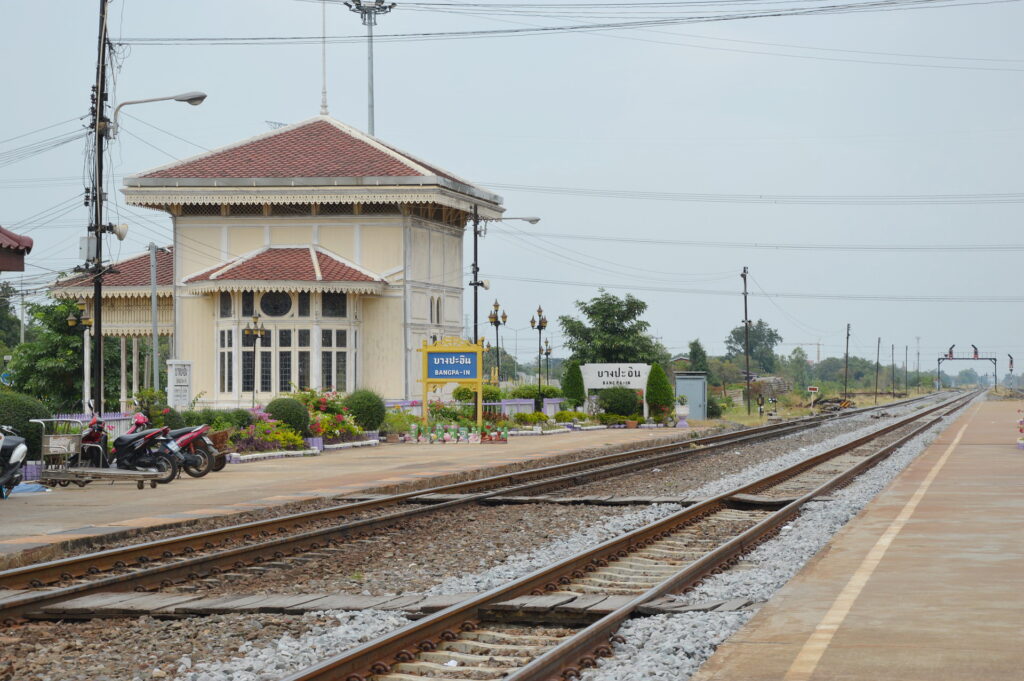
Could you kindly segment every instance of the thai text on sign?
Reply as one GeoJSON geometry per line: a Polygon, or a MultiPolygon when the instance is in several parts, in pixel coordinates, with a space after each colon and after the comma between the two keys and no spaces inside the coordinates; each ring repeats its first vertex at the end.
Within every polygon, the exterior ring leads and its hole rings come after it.
{"type": "Polygon", "coordinates": [[[477,356],[475,352],[429,352],[427,366],[427,379],[476,379],[478,375],[477,356]]]}

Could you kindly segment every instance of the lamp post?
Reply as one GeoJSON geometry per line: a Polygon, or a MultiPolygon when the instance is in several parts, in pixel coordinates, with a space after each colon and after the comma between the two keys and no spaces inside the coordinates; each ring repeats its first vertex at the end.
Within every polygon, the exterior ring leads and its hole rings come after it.
{"type": "Polygon", "coordinates": [[[69,327],[81,326],[83,333],[83,361],[84,365],[83,378],[83,413],[89,413],[90,391],[89,381],[90,375],[89,359],[91,354],[90,341],[92,332],[93,319],[85,314],[87,305],[84,298],[78,298],[76,302],[76,309],[68,314],[66,321],[69,327]]]}
{"type": "Polygon", "coordinates": [[[103,406],[103,336],[102,327],[103,233],[113,233],[123,241],[127,227],[103,224],[103,211],[105,200],[105,193],[103,188],[105,143],[108,136],[112,139],[116,137],[118,119],[121,109],[125,106],[144,103],[173,100],[187,103],[194,106],[201,104],[208,95],[200,92],[189,92],[175,95],[122,102],[114,110],[112,122],[107,119],[105,113],[107,97],[106,56],[108,41],[106,33],[106,2],[102,2],[101,9],[99,57],[97,67],[97,80],[93,91],[92,124],[94,139],[94,153],[92,173],[92,191],[89,199],[92,203],[92,223],[89,227],[92,248],[84,270],[93,275],[94,291],[93,333],[95,340],[93,351],[93,410],[101,414],[103,406]]]}
{"type": "Polygon", "coordinates": [[[378,15],[382,15],[388,13],[396,7],[396,3],[385,3],[381,0],[375,0],[365,3],[360,0],[354,0],[344,3],[351,11],[359,14],[362,22],[367,28],[368,62],[368,132],[372,137],[375,133],[374,118],[374,96],[373,45],[373,28],[376,24],[378,15]]]}
{"type": "Polygon", "coordinates": [[[543,313],[542,307],[538,306],[536,318],[532,316],[530,321],[531,327],[538,331],[538,352],[537,371],[538,377],[537,381],[538,387],[538,398],[538,403],[542,396],[541,385],[541,360],[543,353],[542,342],[542,334],[547,325],[547,320],[543,313]]]}
{"type": "Polygon", "coordinates": [[[526,221],[530,224],[535,224],[540,221],[540,217],[506,217],[489,220],[480,220],[477,206],[473,206],[473,261],[471,269],[472,280],[468,283],[473,289],[473,337],[469,340],[473,343],[478,343],[480,338],[478,324],[478,295],[480,287],[489,289],[489,282],[479,278],[478,245],[478,239],[486,234],[486,222],[518,220],[526,221]]]}
{"type": "Polygon", "coordinates": [[[243,330],[243,335],[253,337],[253,379],[252,402],[252,407],[255,408],[255,395],[257,390],[257,386],[255,373],[256,363],[256,353],[257,341],[262,345],[262,339],[267,332],[264,326],[260,321],[260,314],[254,314],[251,323],[247,323],[243,330]]]}
{"type": "Polygon", "coordinates": [[[551,348],[549,344],[549,340],[545,338],[544,345],[544,354],[546,362],[546,372],[545,383],[550,385],[550,362],[551,348]]]}
{"type": "Polygon", "coordinates": [[[508,317],[506,312],[502,311],[499,317],[500,304],[496,299],[488,316],[488,321],[495,329],[495,336],[496,340],[495,347],[496,356],[495,361],[497,383],[500,384],[501,374],[500,363],[501,359],[500,352],[500,341],[499,330],[502,325],[506,325],[508,317]]]}

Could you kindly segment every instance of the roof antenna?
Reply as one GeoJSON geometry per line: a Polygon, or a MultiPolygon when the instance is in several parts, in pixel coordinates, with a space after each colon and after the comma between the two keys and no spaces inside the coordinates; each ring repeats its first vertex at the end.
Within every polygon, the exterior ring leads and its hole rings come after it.
{"type": "Polygon", "coordinates": [[[322,38],[321,42],[322,46],[322,94],[320,111],[320,115],[325,116],[329,115],[327,100],[326,56],[326,0],[321,0],[322,10],[322,38]]]}

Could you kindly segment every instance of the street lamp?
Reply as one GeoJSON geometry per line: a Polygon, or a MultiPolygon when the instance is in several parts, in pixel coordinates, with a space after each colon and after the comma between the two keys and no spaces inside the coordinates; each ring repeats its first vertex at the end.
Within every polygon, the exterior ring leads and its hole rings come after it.
{"type": "Polygon", "coordinates": [[[264,326],[260,321],[260,314],[254,314],[251,323],[247,323],[243,330],[243,335],[253,337],[253,380],[252,403],[253,409],[255,406],[255,398],[257,387],[255,374],[256,360],[256,345],[262,345],[262,339],[267,332],[264,326]]]}
{"type": "Polygon", "coordinates": [[[126,106],[147,103],[163,101],[174,101],[183,102],[193,106],[197,106],[203,102],[207,97],[206,93],[196,91],[192,91],[176,95],[160,97],[126,101],[119,104],[114,110],[113,121],[110,132],[110,137],[115,138],[118,131],[118,122],[121,109],[126,106]]]}
{"type": "Polygon", "coordinates": [[[538,361],[537,366],[538,380],[538,400],[542,398],[541,383],[541,360],[543,352],[541,341],[542,334],[548,322],[543,313],[542,307],[538,305],[537,313],[537,317],[531,317],[530,326],[538,331],[538,361]]]}
{"type": "Polygon", "coordinates": [[[551,348],[549,344],[549,340],[545,338],[544,345],[544,354],[546,362],[546,373],[545,382],[550,385],[550,362],[551,348]]]}
{"type": "Polygon", "coordinates": [[[500,386],[501,373],[500,368],[500,339],[499,332],[500,326],[507,324],[508,317],[506,312],[502,311],[500,317],[498,313],[500,308],[499,302],[495,300],[492,311],[488,314],[488,322],[495,327],[496,344],[495,342],[496,358],[495,363],[497,378],[497,382],[500,386]]]}
{"type": "MultiPolygon", "coordinates": [[[[115,108],[112,123],[106,118],[105,109],[107,96],[106,85],[106,70],[104,58],[104,48],[101,44],[99,69],[100,73],[99,83],[93,94],[94,99],[92,128],[95,136],[94,142],[91,202],[93,207],[92,222],[89,227],[90,237],[96,241],[94,251],[90,252],[84,270],[93,275],[94,322],[93,333],[95,337],[93,374],[94,406],[96,413],[101,413],[103,406],[103,338],[102,325],[103,233],[113,233],[122,241],[126,230],[121,226],[105,225],[103,219],[105,196],[103,185],[104,175],[105,141],[108,135],[112,138],[116,135],[118,115],[123,106],[160,101],[173,100],[196,106],[206,99],[206,93],[188,92],[176,95],[122,102],[115,108]]],[[[103,18],[107,14],[104,5],[103,18]]]]}
{"type": "Polygon", "coordinates": [[[479,343],[478,314],[478,296],[479,288],[489,289],[489,282],[480,280],[479,275],[478,250],[478,239],[486,234],[486,222],[492,222],[516,220],[526,221],[530,224],[536,224],[540,221],[540,217],[504,217],[481,221],[479,217],[478,208],[474,204],[473,215],[473,260],[471,272],[472,278],[469,284],[473,289],[473,336],[470,342],[479,343]]]}

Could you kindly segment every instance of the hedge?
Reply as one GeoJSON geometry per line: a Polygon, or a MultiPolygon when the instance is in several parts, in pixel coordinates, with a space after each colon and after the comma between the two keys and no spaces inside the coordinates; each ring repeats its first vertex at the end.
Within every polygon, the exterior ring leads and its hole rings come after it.
{"type": "Polygon", "coordinates": [[[345,398],[344,405],[349,409],[350,415],[358,426],[364,430],[373,431],[378,430],[385,419],[386,413],[385,403],[381,397],[371,390],[362,389],[355,391],[345,398]]]}
{"type": "Polygon", "coordinates": [[[51,413],[43,403],[30,396],[7,390],[0,390],[0,424],[9,426],[16,430],[18,434],[26,439],[26,443],[29,449],[29,456],[36,457],[40,454],[42,432],[39,424],[29,423],[30,419],[47,419],[52,417],[51,413]]]}
{"type": "Polygon", "coordinates": [[[296,399],[287,397],[280,397],[271,401],[264,411],[276,420],[282,421],[300,435],[304,436],[308,433],[309,419],[309,414],[305,406],[296,399]]]}

